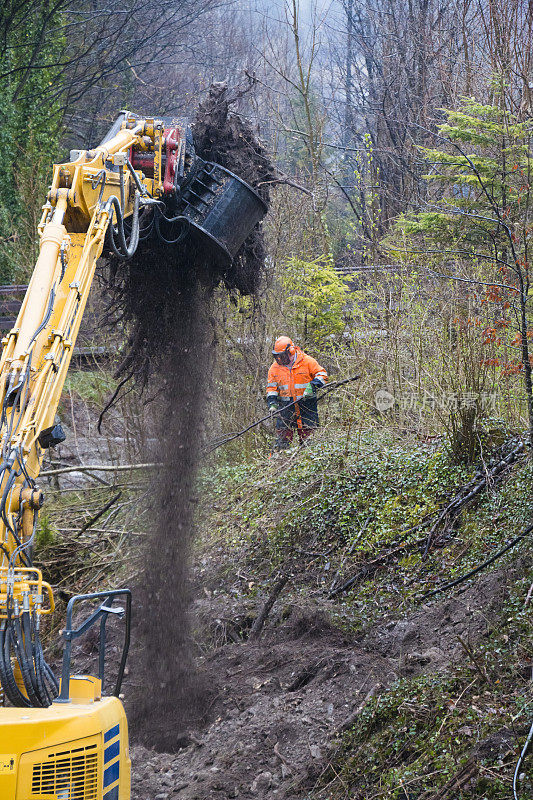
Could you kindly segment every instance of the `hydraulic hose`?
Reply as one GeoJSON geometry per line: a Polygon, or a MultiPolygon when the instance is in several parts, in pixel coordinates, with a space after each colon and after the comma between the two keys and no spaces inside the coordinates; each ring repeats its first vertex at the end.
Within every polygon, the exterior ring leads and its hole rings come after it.
{"type": "Polygon", "coordinates": [[[19,617],[15,617],[8,629],[8,633],[12,639],[15,655],[18,662],[24,684],[30,703],[33,707],[43,707],[35,691],[30,672],[30,667],[24,650],[21,621],[19,617]]]}
{"type": "Polygon", "coordinates": [[[42,695],[39,689],[39,683],[36,674],[34,659],[34,648],[33,648],[30,616],[28,611],[23,611],[21,618],[18,622],[21,629],[22,637],[22,647],[25,658],[25,667],[32,690],[32,692],[41,706],[44,705],[42,695]]]}
{"type": "Polygon", "coordinates": [[[0,631],[0,643],[1,647],[0,654],[0,670],[2,678],[2,686],[9,700],[14,706],[21,707],[31,707],[31,702],[20,690],[16,682],[11,661],[10,634],[10,627],[8,621],[2,621],[0,631]]]}
{"type": "Polygon", "coordinates": [[[59,684],[54,674],[45,660],[38,629],[35,629],[33,646],[37,680],[40,687],[40,696],[45,702],[46,706],[50,705],[52,701],[59,694],[59,684]]]}
{"type": "Polygon", "coordinates": [[[0,679],[7,697],[15,707],[48,707],[59,692],[59,685],[52,671],[45,660],[38,632],[32,625],[29,612],[23,612],[21,618],[11,617],[2,622],[0,629],[0,679]],[[27,696],[21,692],[15,678],[12,663],[12,653],[18,663],[27,696]]]}
{"type": "Polygon", "coordinates": [[[154,216],[154,225],[159,239],[166,244],[171,245],[177,244],[183,240],[189,231],[190,225],[189,221],[181,215],[171,218],[166,217],[158,207],[156,206],[154,216]],[[180,221],[184,223],[180,232],[175,239],[168,239],[161,233],[160,222],[161,218],[168,224],[172,224],[180,221]]]}
{"type": "Polygon", "coordinates": [[[52,700],[48,691],[44,677],[41,659],[40,645],[40,642],[34,642],[32,644],[32,653],[35,666],[35,673],[38,693],[40,698],[43,700],[43,705],[47,706],[51,704],[52,700]]]}
{"type": "Polygon", "coordinates": [[[108,246],[117,257],[122,260],[128,260],[135,254],[139,241],[139,216],[140,194],[137,190],[135,196],[131,233],[129,244],[127,243],[124,228],[124,220],[119,199],[114,195],[110,197],[106,206],[107,211],[111,213],[106,236],[108,246]],[[112,219],[111,209],[115,211],[117,223],[118,246],[115,238],[115,231],[112,219]]]}

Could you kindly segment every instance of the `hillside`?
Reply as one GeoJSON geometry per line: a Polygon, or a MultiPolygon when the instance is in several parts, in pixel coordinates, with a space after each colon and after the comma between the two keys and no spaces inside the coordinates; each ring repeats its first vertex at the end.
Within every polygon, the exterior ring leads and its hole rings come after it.
{"type": "MultiPolygon", "coordinates": [[[[467,467],[452,466],[443,439],[426,442],[370,428],[355,435],[332,428],[322,431],[309,446],[269,460],[262,454],[243,464],[204,466],[198,491],[200,531],[193,558],[192,584],[194,636],[200,679],[208,694],[199,719],[191,718],[183,732],[183,748],[176,754],[158,754],[134,743],[133,792],[138,800],[158,798],[314,798],[324,800],[507,798],[515,765],[530,725],[532,661],[531,590],[533,566],[527,537],[473,578],[430,599],[423,594],[469,571],[506,545],[530,523],[533,470],[528,457],[521,455],[455,519],[436,527],[426,561],[422,557],[428,534],[442,509],[456,494],[516,448],[516,439],[486,455],[486,463],[467,467]],[[252,630],[269,597],[274,602],[261,630],[252,630]]],[[[528,797],[533,779],[530,763],[526,762],[520,797],[528,797]]],[[[114,486],[98,491],[100,504],[116,490],[114,486]]],[[[137,539],[124,534],[134,556],[137,539]]]]}

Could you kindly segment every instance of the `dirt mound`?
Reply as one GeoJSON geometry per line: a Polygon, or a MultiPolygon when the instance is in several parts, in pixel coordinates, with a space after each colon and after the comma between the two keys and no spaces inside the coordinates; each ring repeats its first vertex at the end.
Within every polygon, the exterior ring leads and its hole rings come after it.
{"type": "Polygon", "coordinates": [[[445,596],[438,602],[429,603],[407,618],[377,626],[365,639],[365,646],[375,652],[398,658],[401,664],[401,675],[417,674],[421,669],[438,668],[461,656],[463,649],[459,641],[474,641],[485,634],[489,628],[491,618],[497,613],[504,597],[510,576],[508,572],[500,571],[480,578],[471,586],[466,585],[450,597],[445,596]]]}
{"type": "Polygon", "coordinates": [[[217,673],[220,683],[215,720],[205,732],[192,734],[188,748],[173,756],[162,755],[139,748],[134,748],[132,784],[134,800],[156,797],[166,798],[177,797],[181,800],[208,800],[215,798],[288,798],[312,767],[319,769],[331,737],[367,691],[369,682],[385,679],[391,668],[388,661],[355,651],[350,647],[333,647],[325,643],[319,648],[316,640],[312,643],[292,642],[232,645],[212,655],[205,667],[217,673]],[[298,683],[304,674],[307,679],[298,683]]]}
{"type": "MultiPolygon", "coordinates": [[[[482,577],[460,594],[426,605],[405,619],[385,621],[364,637],[355,638],[335,627],[324,608],[286,608],[274,612],[261,642],[227,642],[205,659],[204,669],[218,678],[218,696],[211,709],[213,722],[205,729],[189,732],[188,744],[180,753],[169,755],[138,747],[133,750],[132,800],[151,798],[189,800],[273,798],[285,800],[307,797],[328,763],[340,733],[352,723],[372,688],[378,694],[402,676],[437,670],[444,671],[461,657],[457,635],[465,636],[471,644],[486,633],[513,576],[504,572],[482,577]]],[[[236,598],[225,600],[222,588],[211,600],[199,600],[205,618],[210,603],[212,617],[234,615],[240,606],[236,598]]]]}

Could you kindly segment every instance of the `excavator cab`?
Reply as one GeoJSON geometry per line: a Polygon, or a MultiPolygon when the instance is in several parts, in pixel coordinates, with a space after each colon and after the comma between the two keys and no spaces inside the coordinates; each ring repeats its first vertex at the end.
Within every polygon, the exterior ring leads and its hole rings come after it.
{"type": "Polygon", "coordinates": [[[131,594],[127,589],[74,596],[68,603],[65,628],[61,632],[64,642],[63,660],[57,696],[47,708],[18,707],[4,708],[0,714],[0,798],[17,800],[130,800],[130,768],[127,719],[119,696],[130,642],[131,594]],[[96,624],[99,630],[97,677],[86,675],[71,675],[72,646],[96,624]],[[124,620],[124,640],[112,694],[105,695],[106,645],[107,623],[110,616],[124,620]],[[75,606],[86,601],[98,601],[98,606],[82,622],[72,623],[75,606]]]}

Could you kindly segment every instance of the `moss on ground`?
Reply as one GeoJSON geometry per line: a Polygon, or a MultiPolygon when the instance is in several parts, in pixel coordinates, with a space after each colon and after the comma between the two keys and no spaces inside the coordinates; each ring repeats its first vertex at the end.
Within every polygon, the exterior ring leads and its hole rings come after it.
{"type": "MultiPolygon", "coordinates": [[[[202,548],[222,544],[249,561],[265,576],[283,565],[294,569],[303,585],[311,582],[322,592],[350,577],[371,565],[370,572],[355,583],[352,591],[340,594],[340,610],[349,606],[353,624],[358,625],[358,607],[365,624],[371,624],[384,607],[399,607],[402,612],[419,601],[420,594],[469,570],[522,530],[533,511],[529,498],[533,487],[533,465],[523,460],[509,475],[462,515],[457,526],[437,536],[426,561],[422,556],[429,527],[420,527],[452,498],[457,489],[474,477],[477,468],[453,465],[443,445],[401,440],[389,434],[372,432],[347,440],[342,435],[323,432],[309,448],[273,460],[210,469],[202,476],[203,524],[202,548]],[[368,605],[378,589],[380,602],[373,611],[368,605]],[[371,564],[380,558],[377,569],[371,564]]],[[[517,557],[512,551],[496,568],[517,557]]]]}
{"type": "MultiPolygon", "coordinates": [[[[427,530],[416,528],[437,511],[475,474],[476,467],[454,466],[442,444],[401,440],[385,432],[373,431],[348,441],[343,435],[324,432],[308,448],[273,460],[215,468],[203,477],[204,498],[202,548],[219,547],[267,586],[279,567],[292,570],[292,600],[327,607],[338,626],[360,635],[385,618],[400,618],[419,608],[422,594],[466,572],[511,540],[532,520],[533,463],[523,458],[505,478],[462,514],[456,526],[437,537],[426,561],[422,556],[427,530]],[[329,589],[393,550],[392,554],[333,602],[327,599],[329,589]]],[[[403,678],[371,702],[341,742],[319,787],[304,796],[329,800],[376,800],[380,799],[429,800],[475,754],[474,776],[460,789],[453,789],[446,799],[504,800],[512,795],[510,781],[533,709],[531,674],[533,659],[531,609],[523,606],[533,575],[527,556],[495,625],[474,649],[478,667],[467,656],[445,674],[435,672],[413,678],[403,678]],[[505,745],[490,749],[491,736],[505,745]]],[[[507,569],[531,549],[526,539],[486,571],[507,569]]],[[[533,796],[532,755],[525,765],[520,800],[533,796]]]]}
{"type": "MultiPolygon", "coordinates": [[[[530,721],[533,696],[530,673],[532,652],[530,610],[523,605],[532,578],[530,573],[514,583],[509,599],[502,608],[501,620],[475,648],[475,663],[467,659],[445,674],[433,673],[399,680],[384,693],[369,703],[354,725],[344,736],[321,783],[323,787],[311,796],[332,800],[364,800],[386,798],[402,800],[431,797],[473,758],[475,763],[474,774],[461,789],[455,789],[447,797],[486,800],[507,800],[510,796],[510,781],[530,721]]],[[[533,796],[533,769],[530,760],[525,764],[520,796],[525,799],[533,796]]]]}

